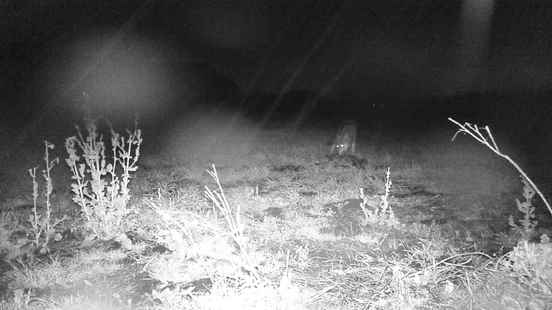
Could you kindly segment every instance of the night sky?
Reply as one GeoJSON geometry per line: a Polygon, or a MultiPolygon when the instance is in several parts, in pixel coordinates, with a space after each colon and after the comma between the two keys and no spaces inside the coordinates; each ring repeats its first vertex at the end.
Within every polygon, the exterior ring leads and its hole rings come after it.
{"type": "Polygon", "coordinates": [[[33,1],[0,1],[0,19],[2,36],[0,54],[1,81],[0,94],[3,105],[12,110],[29,111],[54,102],[59,105],[89,100],[107,102],[127,110],[131,101],[137,110],[155,111],[164,105],[191,98],[203,86],[203,92],[217,92],[226,97],[229,88],[237,88],[241,97],[261,93],[279,94],[291,91],[304,91],[337,101],[358,102],[418,102],[470,93],[546,93],[551,87],[552,4],[548,1],[496,1],[489,0],[441,1],[436,0],[402,1],[331,0],[323,1],[271,0],[223,1],[116,1],[39,0],[33,1]]]}

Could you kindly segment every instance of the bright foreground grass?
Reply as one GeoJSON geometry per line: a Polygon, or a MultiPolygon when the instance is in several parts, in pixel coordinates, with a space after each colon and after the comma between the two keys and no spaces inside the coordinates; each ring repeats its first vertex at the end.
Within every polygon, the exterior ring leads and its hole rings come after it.
{"type": "Polygon", "coordinates": [[[537,247],[521,244],[514,253],[518,256],[505,255],[514,243],[499,251],[499,247],[487,247],[496,240],[490,226],[495,220],[507,222],[508,208],[503,206],[493,211],[487,210],[503,202],[497,197],[512,190],[508,174],[472,151],[464,156],[443,150],[444,145],[390,144],[384,149],[360,140],[361,155],[368,160],[360,164],[349,158],[331,160],[325,157],[332,133],[310,132],[294,137],[290,132],[271,130],[254,140],[232,137],[222,141],[209,137],[209,144],[197,149],[198,141],[178,145],[169,158],[148,158],[148,171],[140,171],[133,185],[135,214],[129,226],[137,236],[135,248],[128,250],[85,250],[73,258],[44,260],[39,264],[16,264],[9,274],[11,295],[0,305],[0,309],[456,309],[545,309],[552,301],[550,286],[550,246],[544,242],[537,247]],[[371,197],[369,208],[377,208],[382,189],[385,164],[391,164],[392,192],[391,203],[401,224],[392,226],[374,224],[362,225],[363,214],[358,199],[358,189],[362,186],[371,197]],[[231,214],[240,224],[236,231],[203,194],[204,184],[225,197],[231,214]],[[213,158],[225,163],[217,168],[223,192],[204,170],[213,158]],[[524,254],[528,264],[520,264],[524,254]],[[472,216],[480,221],[467,221],[472,216]]]}

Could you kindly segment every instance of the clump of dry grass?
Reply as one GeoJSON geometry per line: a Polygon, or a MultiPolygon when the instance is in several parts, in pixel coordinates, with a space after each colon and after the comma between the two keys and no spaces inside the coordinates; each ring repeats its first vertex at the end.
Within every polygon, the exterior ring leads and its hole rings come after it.
{"type": "Polygon", "coordinates": [[[250,249],[248,245],[248,239],[244,234],[244,227],[241,220],[240,204],[236,205],[235,209],[231,207],[227,200],[223,189],[219,179],[215,165],[213,164],[210,170],[207,171],[216,183],[217,189],[213,191],[209,187],[205,186],[205,194],[213,204],[216,212],[221,214],[225,222],[231,237],[243,262],[243,266],[242,267],[249,271],[255,277],[259,276],[254,268],[254,264],[249,254],[250,249]]]}
{"type": "Polygon", "coordinates": [[[167,246],[171,252],[148,259],[147,268],[149,274],[154,278],[160,280],[162,284],[152,292],[152,297],[162,303],[155,309],[303,309],[304,293],[290,280],[293,276],[289,269],[274,260],[264,251],[257,249],[258,242],[249,236],[244,223],[240,206],[231,206],[226,196],[214,164],[208,172],[215,182],[216,189],[205,188],[205,194],[212,204],[212,210],[183,209],[160,197],[148,202],[158,216],[159,222],[155,227],[158,241],[167,246]],[[273,278],[275,272],[279,281],[273,278]]]}

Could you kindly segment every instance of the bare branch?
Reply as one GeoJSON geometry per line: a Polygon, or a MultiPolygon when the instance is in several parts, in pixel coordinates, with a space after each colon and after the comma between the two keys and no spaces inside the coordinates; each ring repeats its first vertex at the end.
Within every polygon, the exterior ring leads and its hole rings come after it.
{"type": "Polygon", "coordinates": [[[537,193],[547,208],[550,214],[552,215],[552,208],[550,204],[544,195],[539,189],[536,185],[529,177],[521,167],[512,159],[507,155],[501,152],[495,140],[489,127],[485,125],[484,129],[488,137],[485,137],[480,131],[478,126],[470,123],[466,122],[462,124],[452,118],[449,117],[448,120],[458,126],[459,128],[452,139],[453,141],[457,134],[461,132],[469,135],[482,144],[486,146],[497,155],[502,158],[509,162],[521,175],[530,185],[537,193]]]}

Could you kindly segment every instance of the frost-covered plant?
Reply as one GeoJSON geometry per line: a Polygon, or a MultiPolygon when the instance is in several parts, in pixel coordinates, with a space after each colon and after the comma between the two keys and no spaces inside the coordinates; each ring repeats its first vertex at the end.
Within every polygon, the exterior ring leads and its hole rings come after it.
{"type": "Polygon", "coordinates": [[[55,165],[59,163],[59,159],[57,158],[50,160],[49,155],[49,150],[54,149],[54,145],[44,140],[45,151],[44,149],[44,157],[45,167],[42,171],[42,175],[45,183],[45,189],[43,194],[44,198],[44,209],[42,212],[38,209],[39,191],[39,187],[36,175],[37,167],[27,170],[32,180],[33,188],[33,205],[32,212],[29,216],[28,220],[31,225],[30,237],[35,248],[40,249],[40,253],[43,254],[49,252],[48,245],[52,237],[57,241],[61,240],[61,234],[56,232],[55,227],[57,226],[66,219],[65,215],[58,219],[52,219],[52,208],[51,197],[53,190],[51,175],[51,171],[55,165]]]}
{"type": "Polygon", "coordinates": [[[131,173],[137,170],[137,162],[139,158],[142,139],[141,132],[136,123],[133,132],[127,130],[127,136],[122,136],[112,128],[110,129],[111,137],[111,159],[106,156],[106,146],[101,135],[99,135],[95,120],[87,120],[86,125],[87,135],[83,136],[80,128],[76,125],[77,135],[66,139],[65,145],[68,156],[66,162],[71,169],[73,182],[71,186],[73,194],[73,199],[82,209],[86,222],[87,227],[95,238],[106,239],[122,236],[122,221],[130,211],[127,206],[131,196],[128,187],[131,173]]]}
{"type": "Polygon", "coordinates": [[[523,214],[523,218],[519,220],[519,225],[514,221],[514,217],[510,214],[509,221],[509,225],[515,232],[520,234],[524,240],[529,240],[533,235],[538,222],[535,215],[535,208],[532,204],[532,201],[536,193],[527,181],[522,177],[523,189],[523,194],[524,200],[522,201],[516,198],[517,209],[523,214]]]}
{"type": "Polygon", "coordinates": [[[395,216],[394,212],[389,203],[390,198],[390,194],[392,183],[390,176],[390,168],[388,167],[386,174],[386,178],[384,192],[379,198],[379,206],[371,210],[369,208],[369,197],[365,195],[363,188],[360,188],[360,195],[361,201],[360,206],[364,214],[364,218],[363,222],[365,226],[367,223],[387,225],[392,226],[397,224],[398,222],[395,216]]]}

